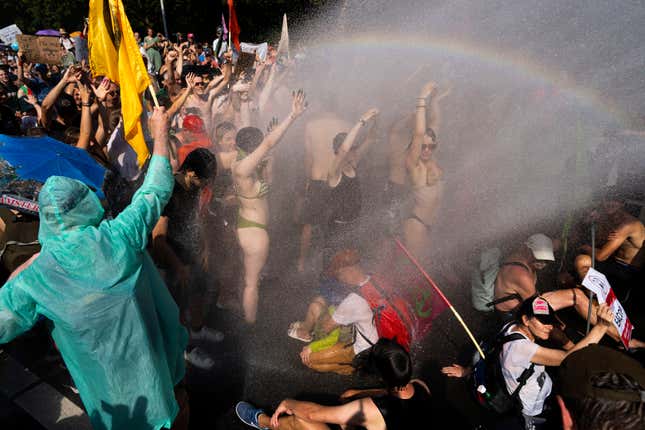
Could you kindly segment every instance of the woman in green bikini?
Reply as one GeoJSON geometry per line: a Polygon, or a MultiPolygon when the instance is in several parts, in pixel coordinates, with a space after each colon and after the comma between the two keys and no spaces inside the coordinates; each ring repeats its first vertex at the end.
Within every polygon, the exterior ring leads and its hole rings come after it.
{"type": "Polygon", "coordinates": [[[269,245],[269,238],[266,226],[269,218],[267,196],[269,185],[258,171],[262,169],[262,164],[270,150],[278,143],[286,131],[297,118],[304,112],[307,106],[304,92],[300,90],[293,93],[293,99],[291,112],[287,118],[275,127],[264,138],[261,131],[254,127],[246,127],[239,130],[236,137],[238,156],[231,166],[235,190],[240,206],[237,221],[237,237],[243,254],[244,272],[244,285],[242,301],[244,316],[247,323],[253,324],[256,319],[258,300],[258,284],[261,271],[268,257],[269,245]]]}

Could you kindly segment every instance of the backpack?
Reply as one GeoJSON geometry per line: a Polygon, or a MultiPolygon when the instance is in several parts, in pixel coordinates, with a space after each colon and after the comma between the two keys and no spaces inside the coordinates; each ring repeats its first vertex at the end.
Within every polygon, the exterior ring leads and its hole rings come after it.
{"type": "Polygon", "coordinates": [[[472,305],[476,310],[486,312],[491,310],[489,303],[494,300],[494,292],[495,282],[500,266],[501,252],[499,248],[489,248],[484,250],[480,253],[479,266],[473,269],[471,276],[471,293],[472,305]]]}
{"type": "Polygon", "coordinates": [[[491,344],[482,343],[486,358],[485,360],[481,358],[478,352],[475,353],[473,369],[471,375],[472,388],[477,402],[483,407],[500,415],[507,414],[521,409],[521,404],[519,398],[519,392],[526,383],[528,379],[534,372],[534,363],[524,370],[517,380],[519,384],[513,392],[509,394],[502,372],[500,357],[503,344],[526,338],[519,333],[503,334],[512,322],[503,327],[491,344]]]}
{"type": "MultiPolygon", "coordinates": [[[[412,339],[414,325],[411,311],[407,302],[399,296],[388,292],[379,281],[373,275],[369,281],[360,287],[359,293],[368,303],[373,313],[373,320],[379,336],[379,338],[384,338],[396,341],[401,346],[409,352],[412,339]]],[[[358,333],[364,337],[362,333],[358,333]]]]}

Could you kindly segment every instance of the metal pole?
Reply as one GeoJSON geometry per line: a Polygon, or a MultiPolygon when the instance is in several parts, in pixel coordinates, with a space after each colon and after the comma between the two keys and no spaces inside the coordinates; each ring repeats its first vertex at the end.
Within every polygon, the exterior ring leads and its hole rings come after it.
{"type": "MultiPolygon", "coordinates": [[[[595,222],[592,222],[591,229],[591,246],[592,250],[591,255],[592,260],[591,267],[595,269],[595,255],[596,251],[595,244],[595,222]]],[[[590,323],[592,310],[592,306],[593,292],[589,289],[589,296],[588,313],[587,318],[586,333],[588,334],[590,330],[590,323]]]]}
{"type": "Polygon", "coordinates": [[[166,39],[168,39],[169,38],[167,25],[165,13],[164,1],[162,0],[160,0],[160,2],[162,17],[164,29],[164,31],[166,39]]]}

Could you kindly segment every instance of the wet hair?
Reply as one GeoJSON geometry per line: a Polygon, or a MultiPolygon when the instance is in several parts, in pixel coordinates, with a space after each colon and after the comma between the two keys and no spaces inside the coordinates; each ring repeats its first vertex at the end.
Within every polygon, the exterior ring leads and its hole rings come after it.
{"type": "Polygon", "coordinates": [[[209,179],[215,177],[217,173],[217,164],[215,156],[208,150],[204,148],[199,148],[190,152],[186,157],[179,170],[183,172],[193,171],[198,178],[203,179],[209,179]]]}
{"type": "MultiPolygon", "coordinates": [[[[597,398],[588,396],[583,399],[574,398],[563,396],[567,407],[571,413],[577,429],[582,430],[590,430],[598,428],[601,423],[603,428],[619,428],[623,430],[633,430],[642,429],[645,421],[645,402],[597,398]]],[[[642,391],[645,387],[641,387],[637,381],[630,375],[612,372],[608,372],[595,375],[591,378],[591,382],[595,388],[609,390],[632,392],[642,391]]]]}
{"type": "Polygon", "coordinates": [[[219,142],[227,132],[236,130],[236,126],[232,123],[227,121],[225,121],[218,124],[215,129],[215,142],[219,142]]]}
{"type": "Polygon", "coordinates": [[[428,135],[434,142],[437,139],[435,131],[432,128],[428,127],[426,129],[426,135],[428,135]]]}
{"type": "Polygon", "coordinates": [[[412,366],[411,359],[407,351],[401,346],[393,340],[382,338],[372,347],[370,354],[370,359],[371,365],[378,373],[385,383],[389,390],[397,388],[403,387],[409,383],[412,375],[412,366]]]}
{"type": "Polygon", "coordinates": [[[63,138],[63,142],[69,145],[75,146],[77,144],[80,134],[80,129],[77,127],[69,127],[65,129],[63,138]]]}
{"type": "Polygon", "coordinates": [[[237,132],[236,139],[236,146],[241,149],[248,154],[252,152],[259,146],[262,141],[264,137],[262,132],[259,128],[253,127],[244,127],[237,132]]]}
{"type": "Polygon", "coordinates": [[[340,132],[334,137],[332,146],[333,146],[334,155],[335,154],[337,154],[341,146],[345,140],[348,134],[348,133],[344,132],[340,132]]]}

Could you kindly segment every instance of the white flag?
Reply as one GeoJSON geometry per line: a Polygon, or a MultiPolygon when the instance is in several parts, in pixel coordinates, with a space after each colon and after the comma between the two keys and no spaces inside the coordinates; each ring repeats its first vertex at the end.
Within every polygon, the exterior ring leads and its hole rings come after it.
{"type": "Polygon", "coordinates": [[[277,51],[277,59],[282,55],[286,55],[287,59],[291,58],[290,57],[289,50],[289,38],[287,20],[287,15],[284,13],[283,18],[281,37],[279,43],[277,51]]]}

